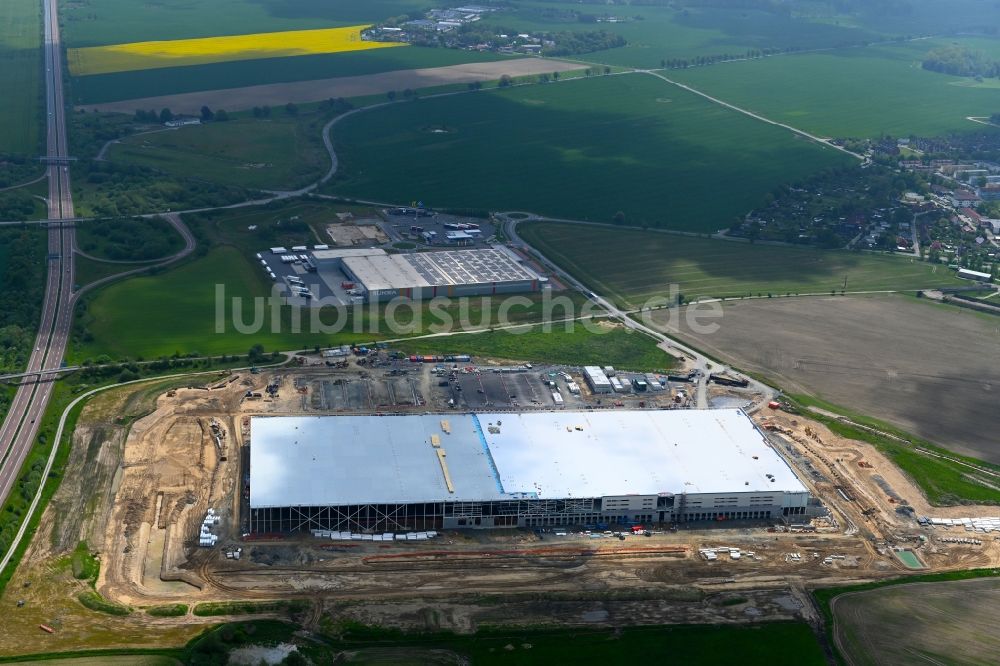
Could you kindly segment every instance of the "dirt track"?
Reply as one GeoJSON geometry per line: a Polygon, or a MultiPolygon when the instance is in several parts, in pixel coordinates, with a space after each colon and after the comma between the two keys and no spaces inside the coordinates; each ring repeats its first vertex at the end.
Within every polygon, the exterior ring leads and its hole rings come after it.
{"type": "Polygon", "coordinates": [[[510,60],[388,72],[368,75],[263,85],[142,98],[76,107],[88,111],[115,112],[131,114],[137,109],[152,109],[169,108],[175,113],[198,115],[202,106],[237,111],[249,109],[255,106],[280,106],[289,102],[306,103],[341,97],[345,98],[384,94],[390,91],[399,91],[498,79],[505,74],[513,77],[582,69],[579,64],[538,58],[519,58],[510,60]]]}
{"type": "Polygon", "coordinates": [[[1000,451],[995,437],[983,436],[997,427],[996,392],[1000,386],[1000,319],[897,295],[840,297],[782,298],[725,303],[718,332],[697,336],[682,328],[680,337],[728,363],[772,377],[789,390],[813,394],[841,406],[885,420],[930,441],[991,462],[1000,462],[1000,451]]]}

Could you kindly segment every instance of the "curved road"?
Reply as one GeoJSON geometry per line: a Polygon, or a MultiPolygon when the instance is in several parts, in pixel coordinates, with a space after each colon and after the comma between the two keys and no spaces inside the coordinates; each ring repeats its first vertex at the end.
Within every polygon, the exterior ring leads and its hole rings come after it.
{"type": "Polygon", "coordinates": [[[0,188],[0,193],[14,190],[32,185],[42,181],[48,177],[48,172],[43,172],[42,174],[35,178],[29,181],[18,184],[0,188]]]}
{"type": "MultiPolygon", "coordinates": [[[[178,232],[185,241],[185,247],[177,253],[165,259],[152,260],[137,268],[108,276],[87,284],[76,292],[72,298],[72,305],[75,306],[77,300],[85,293],[102,285],[177,262],[192,253],[196,246],[196,241],[193,235],[181,219],[181,213],[168,213],[160,216],[167,220],[178,232]]],[[[103,260],[97,260],[107,263],[119,263],[103,260]]]]}
{"type": "MultiPolygon", "coordinates": [[[[44,48],[46,92],[48,178],[49,182],[48,215],[49,220],[61,220],[75,217],[69,171],[65,163],[68,154],[63,87],[63,68],[57,10],[57,0],[44,0],[44,48]]],[[[47,367],[58,367],[62,362],[72,323],[72,290],[74,281],[73,254],[75,242],[75,228],[58,224],[49,229],[48,248],[49,255],[45,298],[38,335],[27,365],[27,372],[39,371],[47,367]]],[[[0,504],[5,501],[17,479],[22,465],[35,440],[41,420],[53,390],[52,382],[29,381],[20,385],[0,431],[0,504]]]]}
{"type": "Polygon", "coordinates": [[[172,256],[143,260],[115,260],[105,259],[88,254],[76,247],[75,254],[99,263],[112,264],[144,264],[134,270],[119,273],[86,285],[74,298],[78,297],[82,293],[110,280],[173,263],[185,257],[194,250],[196,243],[193,235],[181,219],[180,213],[169,213],[157,216],[168,221],[181,236],[186,246],[172,256]]]}

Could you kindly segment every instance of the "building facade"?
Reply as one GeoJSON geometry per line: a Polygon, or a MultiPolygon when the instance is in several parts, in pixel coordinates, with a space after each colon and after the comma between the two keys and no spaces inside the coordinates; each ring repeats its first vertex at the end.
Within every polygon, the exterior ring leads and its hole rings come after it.
{"type": "Polygon", "coordinates": [[[810,493],[742,410],[648,410],[570,411],[491,414],[432,414],[403,416],[281,417],[251,419],[250,530],[257,533],[321,530],[362,532],[648,523],[665,524],[704,521],[796,519],[808,515],[810,493]]]}

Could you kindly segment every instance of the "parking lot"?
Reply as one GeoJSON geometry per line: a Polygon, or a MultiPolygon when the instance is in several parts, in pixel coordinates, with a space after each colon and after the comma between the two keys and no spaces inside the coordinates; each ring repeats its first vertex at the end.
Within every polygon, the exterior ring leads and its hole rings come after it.
{"type": "Polygon", "coordinates": [[[537,375],[525,373],[499,373],[482,371],[456,375],[454,381],[450,382],[451,397],[455,400],[456,404],[471,410],[504,409],[519,407],[555,407],[551,389],[545,386],[537,375]]]}
{"type": "Polygon", "coordinates": [[[347,276],[340,270],[325,267],[316,273],[308,271],[305,262],[284,263],[280,257],[265,250],[257,261],[266,276],[269,268],[275,275],[274,283],[288,304],[306,307],[316,307],[333,305],[354,306],[353,295],[341,285],[349,280],[347,276]],[[303,285],[310,290],[311,299],[296,294],[292,288],[296,279],[301,280],[303,285]]]}
{"type": "Polygon", "coordinates": [[[509,411],[566,409],[653,408],[688,408],[690,404],[687,394],[690,385],[682,382],[666,382],[663,390],[636,391],[630,386],[629,378],[646,377],[637,373],[616,373],[623,385],[622,390],[606,394],[591,394],[580,368],[563,366],[492,366],[467,362],[414,363],[401,353],[383,350],[364,357],[313,357],[306,364],[317,374],[298,380],[295,402],[301,409],[309,411],[359,413],[408,411],[412,410],[509,411]]]}
{"type": "Polygon", "coordinates": [[[401,210],[414,211],[416,209],[387,209],[383,211],[388,221],[382,228],[387,227],[396,240],[416,243],[421,246],[446,247],[456,247],[455,243],[446,242],[446,232],[454,230],[445,228],[445,224],[470,224],[478,226],[480,233],[474,234],[470,242],[463,247],[488,247],[488,240],[495,235],[495,227],[488,219],[472,218],[433,212],[423,212],[418,216],[413,211],[402,215],[401,210]],[[425,232],[437,234],[433,242],[427,243],[421,234],[425,232]]]}

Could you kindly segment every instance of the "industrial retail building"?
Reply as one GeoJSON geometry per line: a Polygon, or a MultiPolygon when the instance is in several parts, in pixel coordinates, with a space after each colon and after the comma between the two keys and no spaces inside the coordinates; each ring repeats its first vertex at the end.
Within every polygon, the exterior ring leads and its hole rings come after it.
{"type": "Polygon", "coordinates": [[[630,410],[364,416],[256,417],[251,420],[249,497],[251,530],[257,534],[311,529],[373,531],[573,525],[605,523],[667,523],[709,520],[765,520],[806,514],[810,493],[742,410],[630,410]]]}
{"type": "Polygon", "coordinates": [[[421,299],[538,291],[546,280],[521,263],[520,259],[505,248],[450,250],[402,254],[389,254],[380,249],[325,250],[313,252],[313,258],[321,272],[326,267],[335,268],[356,284],[367,302],[383,301],[398,297],[421,299]]]}

